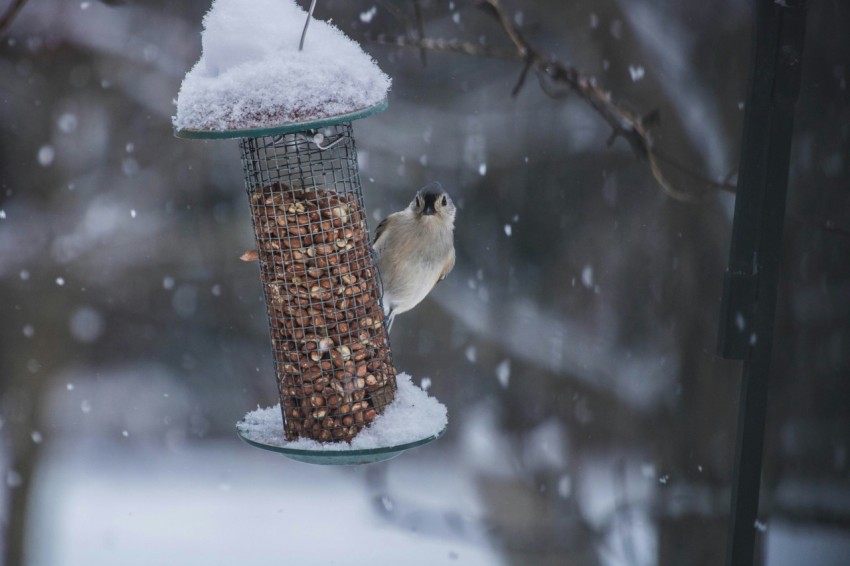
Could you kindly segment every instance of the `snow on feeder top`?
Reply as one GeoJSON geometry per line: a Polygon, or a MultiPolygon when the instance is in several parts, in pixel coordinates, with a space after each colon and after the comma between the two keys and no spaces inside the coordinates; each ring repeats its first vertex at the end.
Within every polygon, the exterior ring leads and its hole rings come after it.
{"type": "Polygon", "coordinates": [[[307,14],[291,0],[216,0],[203,20],[202,55],[183,81],[177,99],[177,111],[173,123],[178,137],[197,138],[243,137],[305,130],[364,117],[385,108],[387,94],[391,81],[359,45],[327,22],[315,21],[301,51],[298,43],[307,14]]]}
{"type": "Polygon", "coordinates": [[[381,288],[367,226],[351,121],[385,109],[390,80],[360,47],[331,25],[317,20],[304,43],[309,16],[291,0],[215,0],[203,23],[202,56],[181,84],[174,124],[176,137],[203,139],[239,138],[246,189],[249,197],[273,351],[282,422],[247,415],[236,430],[250,444],[311,463],[365,463],[383,460],[440,437],[447,422],[444,405],[424,402],[428,395],[407,380],[398,403],[394,403],[398,389],[383,309],[381,288]],[[359,432],[374,422],[367,439],[354,443],[359,432]],[[269,424],[283,435],[271,442],[269,424]],[[393,404],[392,418],[383,418],[383,412],[393,404]],[[341,442],[337,449],[327,448],[329,442],[341,442]]]}

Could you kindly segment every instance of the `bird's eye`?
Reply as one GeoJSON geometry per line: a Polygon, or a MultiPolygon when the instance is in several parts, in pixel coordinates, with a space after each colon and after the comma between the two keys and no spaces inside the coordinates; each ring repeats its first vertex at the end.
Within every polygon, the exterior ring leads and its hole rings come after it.
{"type": "Polygon", "coordinates": [[[442,206],[446,206],[447,204],[447,200],[446,196],[443,196],[441,200],[441,204],[442,206]]]}
{"type": "Polygon", "coordinates": [[[421,200],[419,196],[416,196],[415,199],[414,204],[415,202],[415,207],[417,208],[421,207],[421,200]]]}

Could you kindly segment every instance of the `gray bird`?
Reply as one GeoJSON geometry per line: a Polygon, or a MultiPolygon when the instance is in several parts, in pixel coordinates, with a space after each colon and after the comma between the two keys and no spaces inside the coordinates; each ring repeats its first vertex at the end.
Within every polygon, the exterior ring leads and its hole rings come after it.
{"type": "Polygon", "coordinates": [[[453,242],[453,232],[456,209],[451,199],[439,183],[432,182],[418,191],[409,206],[404,210],[391,214],[377,226],[374,244],[378,267],[383,287],[383,305],[390,329],[396,315],[410,310],[423,300],[438,282],[442,281],[455,265],[455,252],[453,242]]]}

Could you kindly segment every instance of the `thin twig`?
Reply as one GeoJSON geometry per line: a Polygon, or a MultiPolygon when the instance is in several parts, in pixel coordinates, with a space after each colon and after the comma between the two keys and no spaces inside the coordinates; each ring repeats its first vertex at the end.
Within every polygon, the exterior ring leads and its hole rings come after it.
{"type": "Polygon", "coordinates": [[[477,57],[513,60],[519,59],[515,52],[511,51],[486,48],[474,43],[453,39],[429,38],[419,39],[408,36],[388,36],[384,34],[374,35],[366,32],[363,38],[376,44],[424,49],[437,52],[460,54],[477,57]]]}
{"type": "MultiPolygon", "coordinates": [[[[421,4],[421,0],[413,0],[415,17],[417,28],[418,37],[421,41],[425,36],[424,25],[424,21],[421,4]]],[[[420,51],[420,56],[423,67],[427,66],[426,49],[422,48],[420,51]]]]}
{"type": "Polygon", "coordinates": [[[527,58],[524,65],[516,85],[515,86],[511,93],[511,97],[516,97],[524,86],[528,72],[532,68],[533,62],[530,58],[527,58]]]}
{"type": "Polygon", "coordinates": [[[531,44],[502,6],[501,0],[480,0],[478,6],[497,21],[515,48],[511,53],[463,41],[427,38],[421,36],[417,39],[407,36],[389,38],[383,35],[373,39],[378,43],[461,54],[469,56],[519,60],[524,65],[517,83],[512,92],[513,97],[523,88],[529,71],[534,70],[544,93],[554,99],[562,98],[569,92],[574,93],[604,119],[611,128],[609,146],[618,138],[624,139],[637,157],[647,162],[652,174],[663,191],[674,199],[687,202],[695,202],[707,191],[693,192],[679,190],[668,180],[659,162],[667,164],[698,182],[705,188],[735,192],[735,186],[727,180],[719,182],[708,179],[703,175],[692,171],[670,158],[659,153],[653,142],[650,129],[655,123],[652,112],[645,118],[636,115],[613,101],[610,94],[598,86],[594,78],[584,75],[575,68],[544,55],[531,44]]]}
{"type": "Polygon", "coordinates": [[[403,25],[406,33],[410,34],[413,27],[408,17],[392,3],[385,0],[375,0],[377,4],[387,11],[389,13],[399,22],[403,25]]]}
{"type": "Polygon", "coordinates": [[[9,28],[19,12],[27,2],[27,0],[12,0],[12,1],[5,11],[0,17],[0,38],[2,38],[7,30],[9,28]]]}
{"type": "Polygon", "coordinates": [[[829,233],[846,237],[850,237],[850,229],[839,226],[832,220],[807,217],[793,214],[790,214],[786,217],[792,222],[820,230],[829,233]]]}
{"type": "Polygon", "coordinates": [[[655,148],[654,152],[658,160],[665,163],[684,174],[693,178],[703,184],[719,190],[729,192],[734,194],[737,188],[736,184],[730,181],[736,175],[734,170],[721,181],[715,181],[690,169],[673,158],[655,148]]]}

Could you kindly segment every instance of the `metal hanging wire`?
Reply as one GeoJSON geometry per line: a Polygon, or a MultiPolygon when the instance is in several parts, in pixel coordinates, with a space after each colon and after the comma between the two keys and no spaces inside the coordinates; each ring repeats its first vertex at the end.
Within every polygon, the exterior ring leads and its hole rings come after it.
{"type": "Polygon", "coordinates": [[[309,23],[312,18],[315,7],[317,0],[312,0],[305,23],[300,40],[299,47],[299,51],[302,51],[303,49],[309,23]]]}

